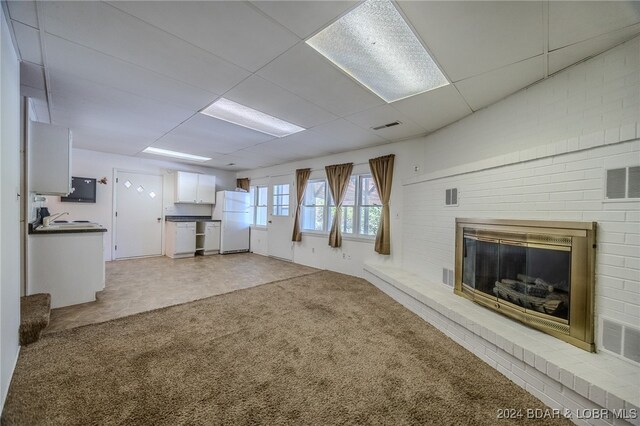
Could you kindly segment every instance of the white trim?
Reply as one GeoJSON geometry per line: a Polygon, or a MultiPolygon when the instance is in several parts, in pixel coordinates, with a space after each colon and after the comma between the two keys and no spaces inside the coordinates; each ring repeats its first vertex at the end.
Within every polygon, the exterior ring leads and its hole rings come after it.
{"type": "Polygon", "coordinates": [[[552,158],[577,152],[595,149],[608,145],[615,145],[619,144],[637,142],[638,138],[635,136],[628,139],[607,144],[603,143],[585,148],[568,149],[566,140],[539,146],[524,150],[497,156],[486,159],[449,168],[406,178],[402,182],[402,186],[408,186],[425,182],[431,181],[488,170],[510,165],[532,161],[544,158],[552,158]]]}

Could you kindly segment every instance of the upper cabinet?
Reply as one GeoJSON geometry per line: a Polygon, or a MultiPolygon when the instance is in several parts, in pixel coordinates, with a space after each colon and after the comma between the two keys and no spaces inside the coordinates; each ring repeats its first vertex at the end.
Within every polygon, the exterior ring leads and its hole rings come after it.
{"type": "Polygon", "coordinates": [[[212,175],[208,175],[195,173],[178,171],[176,174],[175,188],[176,190],[175,203],[215,204],[216,189],[215,186],[216,177],[212,175]]]}
{"type": "Polygon", "coordinates": [[[67,128],[30,121],[28,131],[29,182],[29,190],[44,195],[58,195],[67,196],[71,191],[71,159],[72,137],[71,131],[67,128]]]}

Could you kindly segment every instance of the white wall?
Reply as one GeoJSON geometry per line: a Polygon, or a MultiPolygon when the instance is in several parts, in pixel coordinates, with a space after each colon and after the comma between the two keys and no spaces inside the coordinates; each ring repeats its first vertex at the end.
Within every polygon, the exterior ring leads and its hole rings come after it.
{"type": "Polygon", "coordinates": [[[20,209],[17,195],[20,191],[20,123],[19,64],[10,36],[4,14],[0,8],[0,38],[1,46],[0,69],[0,196],[0,370],[0,410],[4,403],[19,351],[18,333],[20,318],[20,209]]]}
{"type": "MultiPolygon", "coordinates": [[[[395,154],[393,186],[390,202],[391,224],[391,256],[381,256],[374,251],[373,240],[352,240],[343,235],[343,245],[340,249],[328,247],[328,235],[315,235],[304,232],[302,242],[293,243],[293,262],[324,269],[328,269],[357,276],[362,276],[363,261],[372,260],[383,262],[400,262],[402,246],[402,180],[415,175],[414,166],[419,164],[414,159],[422,157],[422,146],[414,142],[389,144],[371,148],[306,160],[245,172],[238,173],[238,177],[249,177],[252,185],[269,184],[269,176],[290,176],[294,182],[295,170],[299,168],[312,168],[311,179],[326,177],[324,167],[328,165],[349,162],[355,163],[353,173],[370,173],[368,159],[390,154],[395,154]]],[[[266,230],[252,229],[252,250],[256,253],[268,255],[268,238],[266,230]]],[[[289,239],[292,230],[288,228],[287,233],[289,239]]]]}
{"type": "MultiPolygon", "coordinates": [[[[415,140],[237,174],[252,177],[252,184],[269,182],[267,177],[293,173],[296,168],[312,167],[314,177],[322,175],[324,165],[347,162],[363,163],[369,158],[390,153],[397,154],[391,202],[392,228],[392,256],[387,259],[374,253],[371,243],[345,242],[343,251],[329,248],[323,238],[307,235],[294,248],[294,262],[361,276],[363,261],[390,261],[431,281],[442,282],[442,268],[454,269],[454,225],[456,217],[479,217],[597,221],[599,225],[596,282],[596,339],[601,349],[601,319],[607,318],[619,323],[638,327],[640,319],[640,201],[617,203],[604,201],[603,187],[606,168],[640,164],[640,41],[639,37],[585,62],[577,65],[432,134],[415,140]],[[445,188],[459,187],[459,207],[444,207],[445,188]],[[351,260],[342,259],[342,252],[352,254],[351,260]],[[414,173],[414,166],[419,166],[421,175],[414,173]]],[[[252,234],[252,246],[257,253],[268,254],[267,231],[257,231],[252,234]]]]}
{"type": "MultiPolygon", "coordinates": [[[[200,172],[215,175],[217,190],[234,189],[236,185],[236,177],[234,172],[167,161],[152,160],[144,158],[138,158],[81,149],[72,149],[72,175],[99,179],[103,177],[107,177],[107,185],[97,184],[96,193],[96,203],[78,203],[60,202],[60,196],[46,196],[47,201],[42,203],[34,203],[34,207],[47,206],[52,214],[60,212],[69,212],[69,216],[61,218],[67,220],[90,220],[101,224],[108,230],[105,236],[105,260],[111,260],[113,241],[112,229],[113,225],[113,184],[114,170],[145,172],[163,175],[163,203],[165,215],[212,215],[211,205],[174,204],[174,174],[176,170],[200,172]]],[[[35,208],[31,213],[31,220],[35,219],[35,208]]]]}
{"type": "Polygon", "coordinates": [[[454,222],[456,217],[464,217],[598,221],[598,243],[596,273],[596,335],[599,348],[602,341],[601,320],[607,318],[619,323],[638,327],[640,318],[640,201],[608,202],[604,197],[605,169],[640,165],[640,66],[640,37],[568,70],[452,125],[424,139],[424,162],[428,173],[404,181],[403,267],[433,282],[442,281],[442,267],[454,269],[454,222]],[[444,206],[445,188],[458,187],[459,207],[444,206]]]}

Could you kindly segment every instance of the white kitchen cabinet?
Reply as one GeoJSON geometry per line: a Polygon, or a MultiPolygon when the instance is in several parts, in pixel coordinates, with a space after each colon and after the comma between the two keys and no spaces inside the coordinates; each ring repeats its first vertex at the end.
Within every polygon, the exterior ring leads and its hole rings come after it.
{"type": "Polygon", "coordinates": [[[196,233],[197,237],[196,242],[196,249],[199,254],[207,255],[219,253],[220,245],[220,222],[197,222],[196,233]]]}
{"type": "Polygon", "coordinates": [[[46,293],[51,294],[51,308],[57,308],[96,300],[96,292],[103,290],[105,283],[105,270],[103,236],[104,232],[72,232],[30,234],[28,240],[28,257],[27,294],[46,293]]]}
{"type": "Polygon", "coordinates": [[[30,121],[28,131],[29,184],[29,190],[38,194],[47,195],[59,195],[66,196],[71,192],[71,162],[72,134],[68,128],[30,121]]]}
{"type": "Polygon", "coordinates": [[[175,203],[214,204],[215,204],[215,198],[216,190],[215,186],[216,176],[180,171],[176,171],[175,190],[176,188],[175,203]]]}
{"type": "Polygon", "coordinates": [[[195,255],[196,247],[196,222],[166,222],[165,249],[166,256],[173,258],[191,257],[195,255]]]}
{"type": "Polygon", "coordinates": [[[209,204],[215,204],[216,194],[216,177],[212,175],[198,174],[198,180],[197,197],[198,203],[209,204]]]}

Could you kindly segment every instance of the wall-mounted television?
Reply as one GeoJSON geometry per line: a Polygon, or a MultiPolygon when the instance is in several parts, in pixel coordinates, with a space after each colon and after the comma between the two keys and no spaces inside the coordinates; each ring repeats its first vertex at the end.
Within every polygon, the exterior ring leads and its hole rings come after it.
{"type": "Polygon", "coordinates": [[[72,177],[71,193],[60,198],[61,202],[91,203],[96,203],[96,179],[92,178],[78,177],[72,177]]]}

